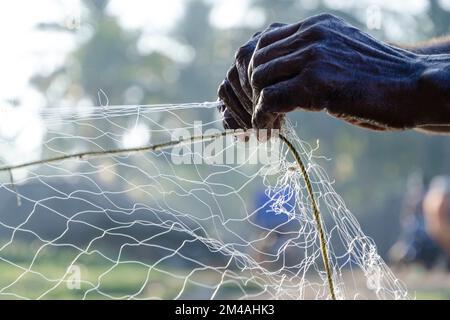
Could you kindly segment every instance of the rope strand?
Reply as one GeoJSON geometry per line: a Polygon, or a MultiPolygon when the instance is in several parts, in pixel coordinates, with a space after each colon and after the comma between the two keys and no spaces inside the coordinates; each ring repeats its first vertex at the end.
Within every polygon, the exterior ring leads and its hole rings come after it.
{"type": "Polygon", "coordinates": [[[313,212],[314,217],[318,231],[321,251],[322,256],[325,269],[327,276],[328,285],[330,294],[332,299],[336,300],[335,290],[334,289],[333,276],[329,260],[328,251],[326,243],[325,234],[322,224],[321,217],[313,191],[310,178],[304,165],[302,161],[299,153],[293,145],[287,138],[280,134],[279,137],[288,147],[290,151],[294,157],[301,171],[303,177],[305,181],[313,212]]]}

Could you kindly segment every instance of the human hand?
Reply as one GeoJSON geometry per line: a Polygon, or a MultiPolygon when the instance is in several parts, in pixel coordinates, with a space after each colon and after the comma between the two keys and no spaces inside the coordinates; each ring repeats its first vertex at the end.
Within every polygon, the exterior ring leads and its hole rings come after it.
{"type": "Polygon", "coordinates": [[[322,14],[291,25],[276,24],[256,35],[237,51],[234,64],[219,89],[219,98],[224,102],[223,113],[235,121],[229,128],[278,128],[285,113],[298,109],[310,111],[325,111],[334,116],[356,125],[376,130],[405,129],[414,127],[428,121],[430,110],[424,110],[423,102],[427,95],[423,93],[423,76],[426,66],[423,56],[414,53],[377,40],[337,17],[327,14],[322,14]]]}

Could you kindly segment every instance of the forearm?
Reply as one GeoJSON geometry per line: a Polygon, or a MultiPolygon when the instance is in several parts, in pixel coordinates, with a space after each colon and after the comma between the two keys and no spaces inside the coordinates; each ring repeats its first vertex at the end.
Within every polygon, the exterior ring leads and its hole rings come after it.
{"type": "Polygon", "coordinates": [[[427,55],[421,55],[421,58],[424,59],[424,69],[419,78],[418,88],[420,95],[424,95],[419,100],[426,113],[424,120],[417,128],[419,130],[424,130],[436,133],[450,133],[450,54],[431,54],[427,55]]]}
{"type": "Polygon", "coordinates": [[[437,39],[414,46],[389,45],[372,37],[348,24],[344,20],[328,14],[320,14],[291,25],[273,26],[254,37],[236,52],[236,60],[219,89],[219,96],[239,127],[262,129],[278,128],[276,120],[286,113],[299,109],[309,111],[324,111],[337,118],[361,127],[383,131],[413,129],[432,132],[450,133],[450,38],[437,39]]]}
{"type": "Polygon", "coordinates": [[[450,36],[437,38],[411,46],[401,46],[402,48],[419,55],[424,62],[424,71],[420,77],[419,90],[423,90],[424,98],[420,102],[430,115],[429,123],[426,122],[417,126],[416,130],[435,133],[450,134],[450,36]]]}

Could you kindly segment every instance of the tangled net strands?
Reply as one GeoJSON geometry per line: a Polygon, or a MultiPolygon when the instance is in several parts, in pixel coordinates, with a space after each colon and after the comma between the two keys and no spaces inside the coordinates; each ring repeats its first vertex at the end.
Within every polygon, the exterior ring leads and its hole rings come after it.
{"type": "Polygon", "coordinates": [[[288,122],[279,138],[249,146],[231,138],[237,133],[219,130],[220,120],[215,118],[217,103],[200,104],[74,108],[46,108],[40,113],[47,132],[40,159],[0,167],[0,196],[4,205],[0,213],[0,271],[10,276],[0,276],[0,296],[29,299],[57,297],[68,293],[80,298],[106,297],[115,299],[202,298],[248,299],[252,298],[287,299],[366,298],[399,299],[408,298],[406,290],[378,255],[373,241],[364,235],[356,220],[336,193],[324,170],[314,162],[313,148],[299,138],[288,122]],[[138,125],[146,127],[152,143],[130,148],[118,147],[126,134],[135,129],[138,125]],[[271,163],[257,164],[251,158],[260,151],[266,152],[275,140],[281,140],[278,157],[271,163]],[[224,156],[234,148],[234,161],[216,162],[201,152],[206,142],[216,147],[214,157],[224,156]],[[258,215],[262,210],[280,221],[269,227],[258,222],[258,215]],[[265,203],[256,205],[250,201],[258,190],[264,190],[265,203]],[[174,138],[174,132],[181,129],[195,134],[187,138],[174,138]],[[173,159],[194,160],[192,164],[178,164],[173,159]],[[52,259],[60,261],[49,268],[46,262],[52,259]],[[195,120],[200,113],[203,121],[201,128],[195,120]],[[112,288],[118,282],[125,283],[124,288],[112,288]],[[182,157],[176,147],[184,150],[182,157]]]}

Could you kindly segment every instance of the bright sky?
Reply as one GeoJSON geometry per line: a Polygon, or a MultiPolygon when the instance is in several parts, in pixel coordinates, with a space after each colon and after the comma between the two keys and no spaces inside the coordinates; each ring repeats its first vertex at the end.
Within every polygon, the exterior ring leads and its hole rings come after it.
{"type": "MultiPolygon", "coordinates": [[[[45,98],[29,86],[30,77],[38,72],[50,72],[63,63],[67,53],[73,49],[76,43],[76,38],[62,32],[49,32],[37,31],[35,27],[38,23],[62,23],[65,27],[72,28],[72,21],[79,21],[82,29],[83,21],[80,0],[41,0],[37,1],[21,0],[7,0],[0,2],[0,36],[3,46],[0,57],[0,88],[0,153],[0,157],[9,162],[23,161],[24,159],[39,157],[42,138],[45,133],[45,127],[37,115],[39,111],[45,104],[45,98]],[[18,100],[19,107],[12,107],[6,100],[18,100]],[[2,153],[1,150],[10,150],[2,153]],[[12,146],[15,152],[11,152],[12,146]]],[[[118,16],[124,27],[131,28],[143,28],[149,32],[161,32],[171,27],[176,20],[183,12],[183,0],[145,1],[139,1],[135,0],[125,1],[112,0],[108,8],[110,12],[118,16]]],[[[124,138],[124,143],[128,145],[135,143],[132,135],[124,138]]]]}
{"type": "Polygon", "coordinates": [[[59,2],[52,0],[29,1],[23,0],[10,0],[8,1],[2,1],[0,5],[0,39],[2,39],[2,50],[0,58],[0,70],[2,70],[0,77],[0,86],[2,89],[0,95],[0,99],[9,98],[14,98],[22,95],[26,87],[29,77],[39,69],[48,70],[61,62],[65,52],[71,48],[73,44],[69,38],[61,34],[50,36],[41,32],[37,32],[33,30],[36,23],[43,22],[57,21],[64,14],[63,9],[56,5],[59,2]]]}
{"type": "Polygon", "coordinates": [[[45,130],[36,114],[40,106],[44,105],[45,101],[41,95],[30,88],[28,84],[30,77],[38,71],[48,72],[63,62],[65,53],[73,47],[74,43],[71,38],[61,33],[51,35],[34,30],[35,23],[57,21],[66,16],[71,12],[76,12],[76,1],[68,1],[63,6],[59,1],[51,0],[30,1],[22,0],[9,0],[0,2],[0,39],[2,39],[2,49],[0,57],[0,86],[3,90],[0,90],[0,149],[5,150],[0,155],[9,163],[30,157],[34,158],[39,156],[40,146],[45,130]],[[13,108],[4,100],[17,99],[22,104],[28,107],[13,108]],[[11,152],[11,145],[7,140],[12,140],[15,152],[11,152]]]}

